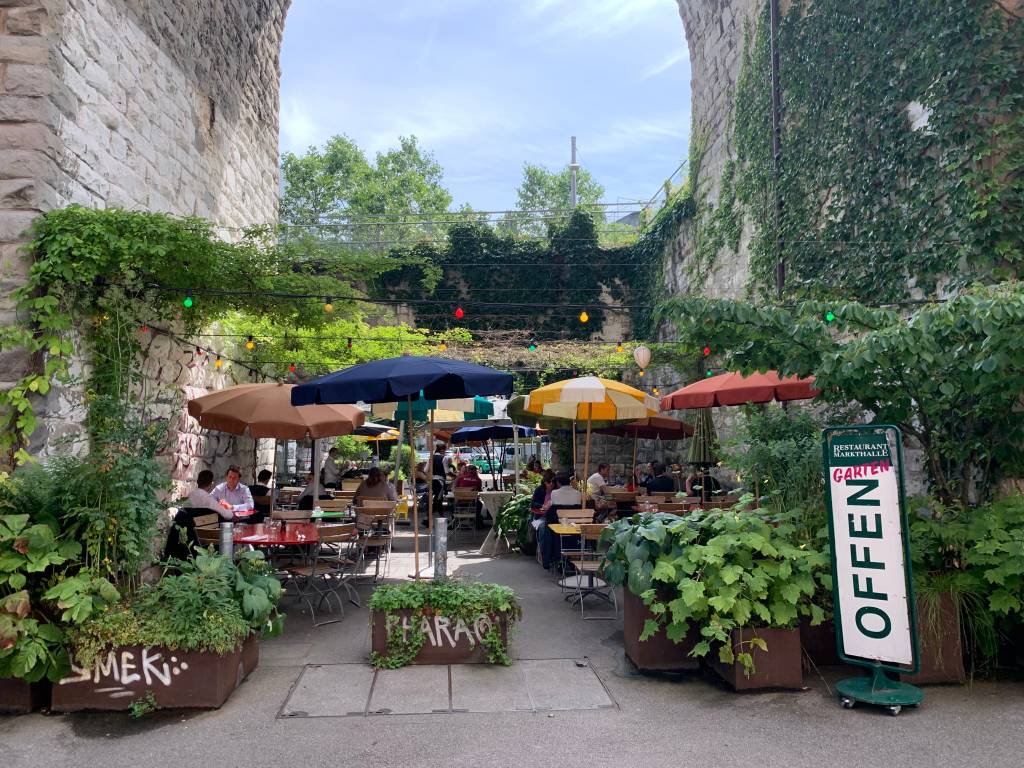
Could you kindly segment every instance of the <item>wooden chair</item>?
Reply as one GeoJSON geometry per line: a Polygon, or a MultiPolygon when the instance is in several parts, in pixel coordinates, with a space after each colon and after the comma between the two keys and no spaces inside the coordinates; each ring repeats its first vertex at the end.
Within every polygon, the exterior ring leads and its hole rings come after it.
{"type": "Polygon", "coordinates": [[[271,514],[271,519],[275,520],[279,520],[287,522],[310,522],[312,513],[312,510],[292,510],[274,509],[271,514]]]}
{"type": "Polygon", "coordinates": [[[198,543],[204,549],[212,545],[215,550],[219,550],[219,525],[201,527],[197,525],[195,530],[198,543]]]}
{"type": "Polygon", "coordinates": [[[388,502],[390,509],[369,507],[362,507],[357,509],[356,524],[362,538],[363,553],[365,558],[365,550],[370,548],[377,549],[373,581],[387,577],[394,534],[394,502],[388,502]],[[384,562],[383,570],[381,566],[382,558],[384,562]]]}
{"type": "Polygon", "coordinates": [[[344,511],[350,506],[350,500],[336,498],[334,499],[322,499],[317,503],[323,511],[329,511],[333,512],[344,511]]]}
{"type": "Polygon", "coordinates": [[[453,511],[448,530],[450,534],[459,531],[474,531],[476,526],[479,492],[473,488],[458,487],[453,489],[454,500],[453,511]]]}
{"type": "Polygon", "coordinates": [[[586,509],[568,509],[556,511],[561,524],[571,525],[588,524],[593,522],[594,510],[586,509]]]}
{"type": "Polygon", "coordinates": [[[674,502],[663,502],[658,504],[658,511],[676,514],[686,513],[691,507],[693,505],[685,502],[680,503],[674,502]]]}
{"type": "Polygon", "coordinates": [[[615,620],[617,613],[617,601],[614,586],[604,580],[601,576],[603,572],[604,556],[600,541],[606,524],[583,523],[579,525],[581,544],[579,553],[568,558],[568,562],[572,564],[576,574],[570,578],[575,582],[574,603],[578,601],[581,609],[581,615],[584,620],[615,620]],[[590,595],[596,595],[613,606],[612,616],[586,616],[584,604],[585,598],[590,595]]]}
{"type": "Polygon", "coordinates": [[[213,526],[215,528],[219,527],[220,517],[217,513],[212,513],[212,514],[197,516],[193,518],[193,523],[196,528],[213,526]]]}
{"type": "Polygon", "coordinates": [[[362,478],[347,478],[341,480],[341,491],[356,491],[360,486],[362,482],[362,478]]]}

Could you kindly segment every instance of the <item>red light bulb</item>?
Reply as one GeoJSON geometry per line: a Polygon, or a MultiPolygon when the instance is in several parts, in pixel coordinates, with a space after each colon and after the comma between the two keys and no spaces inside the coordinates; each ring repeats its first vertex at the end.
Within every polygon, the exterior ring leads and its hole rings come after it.
{"type": "Polygon", "coordinates": [[[289,367],[289,371],[294,374],[296,370],[296,365],[295,363],[291,363],[289,367]]]}
{"type": "Polygon", "coordinates": [[[457,319],[461,319],[464,317],[465,313],[461,306],[460,306],[455,309],[454,315],[457,319]]]}
{"type": "Polygon", "coordinates": [[[708,357],[711,353],[711,349],[708,345],[703,348],[703,355],[708,357]]]}

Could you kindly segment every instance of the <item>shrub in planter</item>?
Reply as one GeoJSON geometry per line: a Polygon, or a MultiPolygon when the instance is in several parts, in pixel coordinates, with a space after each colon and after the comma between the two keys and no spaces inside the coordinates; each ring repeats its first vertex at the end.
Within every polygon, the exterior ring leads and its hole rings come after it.
{"type": "Polygon", "coordinates": [[[69,671],[70,665],[65,643],[65,630],[88,618],[97,610],[119,599],[119,593],[109,581],[78,568],[77,563],[82,548],[78,542],[59,538],[51,525],[31,522],[27,514],[0,515],[0,679],[6,692],[0,704],[0,711],[28,711],[35,705],[45,704],[45,687],[38,685],[43,680],[58,681],[69,671]]]}
{"type": "Polygon", "coordinates": [[[253,639],[261,634],[279,634],[283,619],[275,609],[282,590],[260,552],[241,552],[237,563],[208,552],[199,552],[194,561],[170,563],[164,576],[155,585],[145,586],[128,599],[93,616],[69,634],[73,659],[72,674],[54,688],[53,705],[55,710],[92,709],[128,709],[132,700],[110,697],[102,688],[110,689],[109,677],[129,695],[153,693],[159,706],[217,706],[255,665],[259,654],[253,639]]]}
{"type": "Polygon", "coordinates": [[[611,541],[605,573],[612,583],[623,584],[643,599],[654,617],[646,621],[639,639],[646,640],[663,628],[668,638],[678,643],[695,630],[700,638],[689,653],[702,658],[715,649],[719,663],[739,666],[747,677],[756,673],[755,650],[771,652],[768,642],[758,632],[759,628],[794,629],[802,616],[819,625],[827,616],[819,598],[832,587],[827,554],[799,540],[796,525],[783,515],[772,516],[764,509],[747,510],[750,499],[746,497],[732,509],[694,513],[682,518],[659,514],[644,514],[616,522],[604,534],[611,541]]]}
{"type": "Polygon", "coordinates": [[[502,506],[498,513],[495,523],[498,535],[507,537],[511,541],[527,556],[534,554],[536,539],[529,536],[530,531],[532,494],[520,494],[514,496],[502,506]]]}
{"type": "Polygon", "coordinates": [[[522,616],[521,608],[512,589],[501,585],[465,582],[453,579],[414,581],[403,584],[378,586],[369,602],[373,643],[371,661],[377,668],[397,668],[413,663],[461,663],[485,661],[494,664],[509,665],[508,636],[514,622],[522,616]]]}

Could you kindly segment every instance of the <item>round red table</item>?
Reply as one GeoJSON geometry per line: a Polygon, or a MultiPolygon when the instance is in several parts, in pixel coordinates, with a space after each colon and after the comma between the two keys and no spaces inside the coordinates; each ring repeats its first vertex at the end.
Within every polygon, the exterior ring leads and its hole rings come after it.
{"type": "Polygon", "coordinates": [[[233,542],[237,544],[248,544],[254,546],[306,545],[316,543],[319,538],[318,527],[312,523],[288,523],[274,528],[272,532],[264,523],[258,524],[237,524],[234,528],[233,542]]]}

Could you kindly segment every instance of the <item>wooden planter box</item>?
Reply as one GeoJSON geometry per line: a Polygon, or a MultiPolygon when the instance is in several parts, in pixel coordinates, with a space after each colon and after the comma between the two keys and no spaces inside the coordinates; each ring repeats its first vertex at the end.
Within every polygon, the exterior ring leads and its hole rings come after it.
{"type": "MultiPolygon", "coordinates": [[[[422,617],[419,624],[426,634],[425,642],[411,664],[469,664],[488,663],[487,650],[482,643],[482,639],[496,620],[502,639],[507,646],[509,621],[506,613],[494,617],[481,614],[472,625],[442,616],[422,617]]],[[[392,614],[386,614],[379,611],[371,611],[371,627],[372,651],[386,656],[388,628],[394,626],[407,632],[413,630],[412,610],[402,610],[392,614]]]]}
{"type": "Polygon", "coordinates": [[[829,666],[836,666],[842,664],[838,654],[836,633],[834,623],[830,621],[826,621],[816,626],[812,626],[809,619],[804,618],[799,625],[800,640],[802,648],[813,664],[818,667],[829,666]]]}
{"type": "Polygon", "coordinates": [[[627,586],[623,590],[624,649],[626,657],[641,671],[693,670],[699,667],[699,659],[690,656],[691,649],[701,640],[699,631],[691,630],[679,644],[668,639],[663,628],[647,640],[641,641],[640,637],[646,620],[655,618],[641,598],[632,593],[627,586]]]}
{"type": "Polygon", "coordinates": [[[86,710],[128,710],[132,702],[142,699],[151,691],[159,708],[219,708],[257,665],[259,657],[258,638],[254,635],[248,638],[239,649],[222,656],[213,653],[170,651],[161,647],[124,646],[112,650],[91,669],[73,668],[72,674],[53,687],[51,709],[57,713],[86,710]]]}
{"type": "Polygon", "coordinates": [[[45,680],[34,683],[30,683],[14,678],[0,678],[0,714],[26,714],[49,705],[51,685],[49,681],[45,680]]]}
{"type": "Polygon", "coordinates": [[[759,628],[760,629],[734,629],[732,639],[734,650],[742,646],[742,650],[752,650],[746,643],[753,636],[761,637],[767,643],[768,652],[756,648],[752,649],[755,671],[749,678],[745,675],[743,666],[738,661],[728,665],[720,663],[717,649],[713,648],[707,657],[713,669],[737,691],[765,689],[789,689],[800,690],[804,688],[801,660],[800,629],[759,628]]]}
{"type": "Polygon", "coordinates": [[[938,597],[936,609],[932,611],[925,607],[922,601],[917,601],[917,617],[919,642],[920,672],[915,675],[900,675],[903,681],[913,684],[966,683],[966,672],[964,667],[960,620],[955,602],[950,594],[944,593],[938,597]]]}

